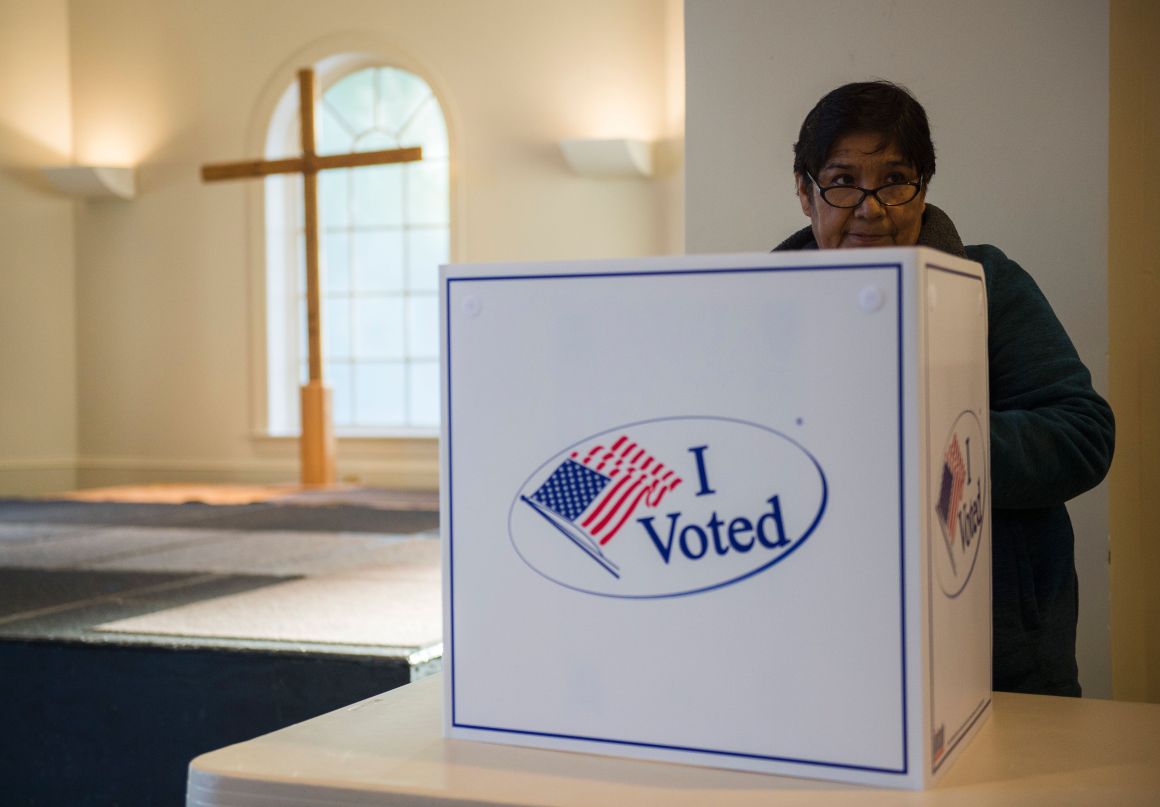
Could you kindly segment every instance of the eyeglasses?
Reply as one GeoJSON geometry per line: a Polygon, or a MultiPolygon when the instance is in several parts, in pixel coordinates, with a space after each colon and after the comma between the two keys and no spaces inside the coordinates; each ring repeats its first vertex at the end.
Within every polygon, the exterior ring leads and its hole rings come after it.
{"type": "Polygon", "coordinates": [[[855,208],[862,204],[867,195],[872,195],[882,206],[898,206],[906,204],[914,200],[921,190],[922,180],[902,183],[893,183],[870,189],[855,186],[839,185],[824,187],[807,171],[806,174],[817,187],[824,201],[837,208],[855,208]]]}

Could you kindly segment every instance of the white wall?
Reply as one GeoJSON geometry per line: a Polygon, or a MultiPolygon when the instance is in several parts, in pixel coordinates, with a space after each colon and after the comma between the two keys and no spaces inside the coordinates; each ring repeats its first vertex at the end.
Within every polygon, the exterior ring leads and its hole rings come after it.
{"type": "MultiPolygon", "coordinates": [[[[908,86],[926,107],[933,130],[939,165],[927,199],[951,213],[966,243],[995,243],[1033,274],[1054,306],[1103,393],[1107,388],[1107,316],[1108,10],[1106,2],[1086,0],[880,0],[848,1],[687,0],[685,9],[687,93],[686,156],[687,251],[691,252],[765,250],[806,223],[792,189],[792,146],[804,115],[825,92],[845,82],[882,77],[908,86]]],[[[1080,650],[1081,681],[1088,695],[1109,695],[1107,536],[1107,493],[1103,486],[1069,504],[1076,530],[1081,593],[1080,650]]]]}
{"type": "Polygon", "coordinates": [[[19,0],[0,0],[0,489],[12,493],[68,489],[74,482],[73,460],[77,445],[76,408],[76,350],[74,320],[73,229],[73,200],[54,193],[39,173],[39,166],[68,164],[71,154],[67,1],[58,0],[30,3],[19,0]]]}
{"type": "MultiPolygon", "coordinates": [[[[255,436],[254,334],[255,292],[254,206],[246,204],[257,183],[202,185],[197,177],[200,164],[256,157],[253,133],[263,125],[255,110],[293,80],[294,70],[320,55],[320,43],[364,42],[421,70],[440,94],[451,126],[455,191],[454,258],[463,261],[637,255],[671,250],[665,182],[583,179],[570,173],[555,145],[563,137],[624,135],[653,138],[670,134],[666,100],[666,17],[680,10],[664,0],[487,0],[245,0],[72,0],[70,7],[76,148],[80,160],[139,164],[140,196],[132,203],[84,206],[77,215],[81,483],[86,484],[173,479],[294,479],[296,443],[255,436]]],[[[435,485],[435,446],[433,442],[339,441],[339,474],[398,485],[435,485]]]]}

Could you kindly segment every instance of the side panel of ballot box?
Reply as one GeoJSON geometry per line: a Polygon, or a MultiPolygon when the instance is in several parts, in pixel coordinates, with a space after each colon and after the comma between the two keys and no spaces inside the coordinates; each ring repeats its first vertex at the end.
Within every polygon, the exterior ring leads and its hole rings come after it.
{"type": "Polygon", "coordinates": [[[446,725],[448,736],[898,786],[920,786],[929,778],[928,679],[924,585],[922,451],[919,250],[876,250],[787,256],[754,255],[569,264],[447,267],[442,284],[444,358],[443,525],[445,579],[446,725]]]}
{"type": "Polygon", "coordinates": [[[923,561],[925,700],[923,723],[926,778],[937,778],[989,714],[991,699],[991,520],[986,288],[980,265],[927,250],[920,251],[921,391],[925,472],[922,513],[925,551],[923,561]]]}

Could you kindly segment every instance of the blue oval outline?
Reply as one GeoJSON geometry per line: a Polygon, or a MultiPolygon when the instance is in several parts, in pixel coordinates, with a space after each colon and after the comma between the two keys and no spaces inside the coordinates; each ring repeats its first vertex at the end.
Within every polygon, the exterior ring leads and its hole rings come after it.
{"type": "Polygon", "coordinates": [[[560,586],[580,593],[616,599],[645,600],[665,599],[699,594],[733,585],[767,570],[791,555],[804,545],[824,516],[828,503],[828,481],[821,465],[815,456],[798,441],[775,429],[745,420],[720,416],[690,415],[686,416],[672,416],[637,421],[612,427],[581,438],[550,457],[538,466],[521,484],[509,508],[508,525],[509,539],[516,553],[527,566],[542,577],[560,586]],[[772,434],[785,440],[802,452],[814,464],[822,483],[821,501],[817,515],[795,543],[786,551],[767,563],[743,574],[722,582],[690,590],[665,594],[622,594],[594,591],[560,581],[537,568],[523,555],[515,539],[512,524],[516,504],[520,501],[520,496],[531,480],[553,461],[568,453],[573,448],[602,435],[647,424],[666,422],[676,420],[706,420],[726,422],[752,427],[772,434]]]}
{"type": "MultiPolygon", "coordinates": [[[[970,568],[964,578],[962,583],[954,593],[949,592],[945,586],[943,586],[941,577],[935,571],[935,576],[945,597],[952,600],[957,599],[963,592],[973,576],[974,572],[981,549],[981,540],[976,546],[970,568]]],[[[983,435],[982,422],[973,410],[967,409],[961,411],[955,420],[944,444],[944,455],[950,440],[954,437],[956,428],[965,415],[970,415],[978,428],[978,434],[983,435]]],[[[988,509],[991,483],[989,472],[989,453],[983,457],[984,465],[984,477],[989,484],[983,497],[983,507],[988,509]]],[[[509,525],[509,536],[511,531],[509,525]]]]}

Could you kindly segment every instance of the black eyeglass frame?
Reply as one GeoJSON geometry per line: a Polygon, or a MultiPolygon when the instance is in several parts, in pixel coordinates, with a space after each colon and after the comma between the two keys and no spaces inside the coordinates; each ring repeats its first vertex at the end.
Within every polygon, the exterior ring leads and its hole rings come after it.
{"type": "Polygon", "coordinates": [[[873,196],[880,205],[887,207],[902,206],[914,201],[921,192],[924,183],[921,178],[915,181],[896,183],[889,183],[870,190],[859,186],[841,185],[832,185],[824,188],[820,183],[808,170],[805,174],[817,187],[822,198],[829,205],[839,209],[851,209],[856,208],[862,204],[867,196],[873,196]],[[887,188],[899,186],[910,186],[916,188],[912,197],[903,202],[890,203],[885,201],[877,193],[887,188]],[[858,190],[862,194],[856,203],[848,205],[839,205],[832,202],[827,198],[827,191],[840,190],[858,190]]]}

